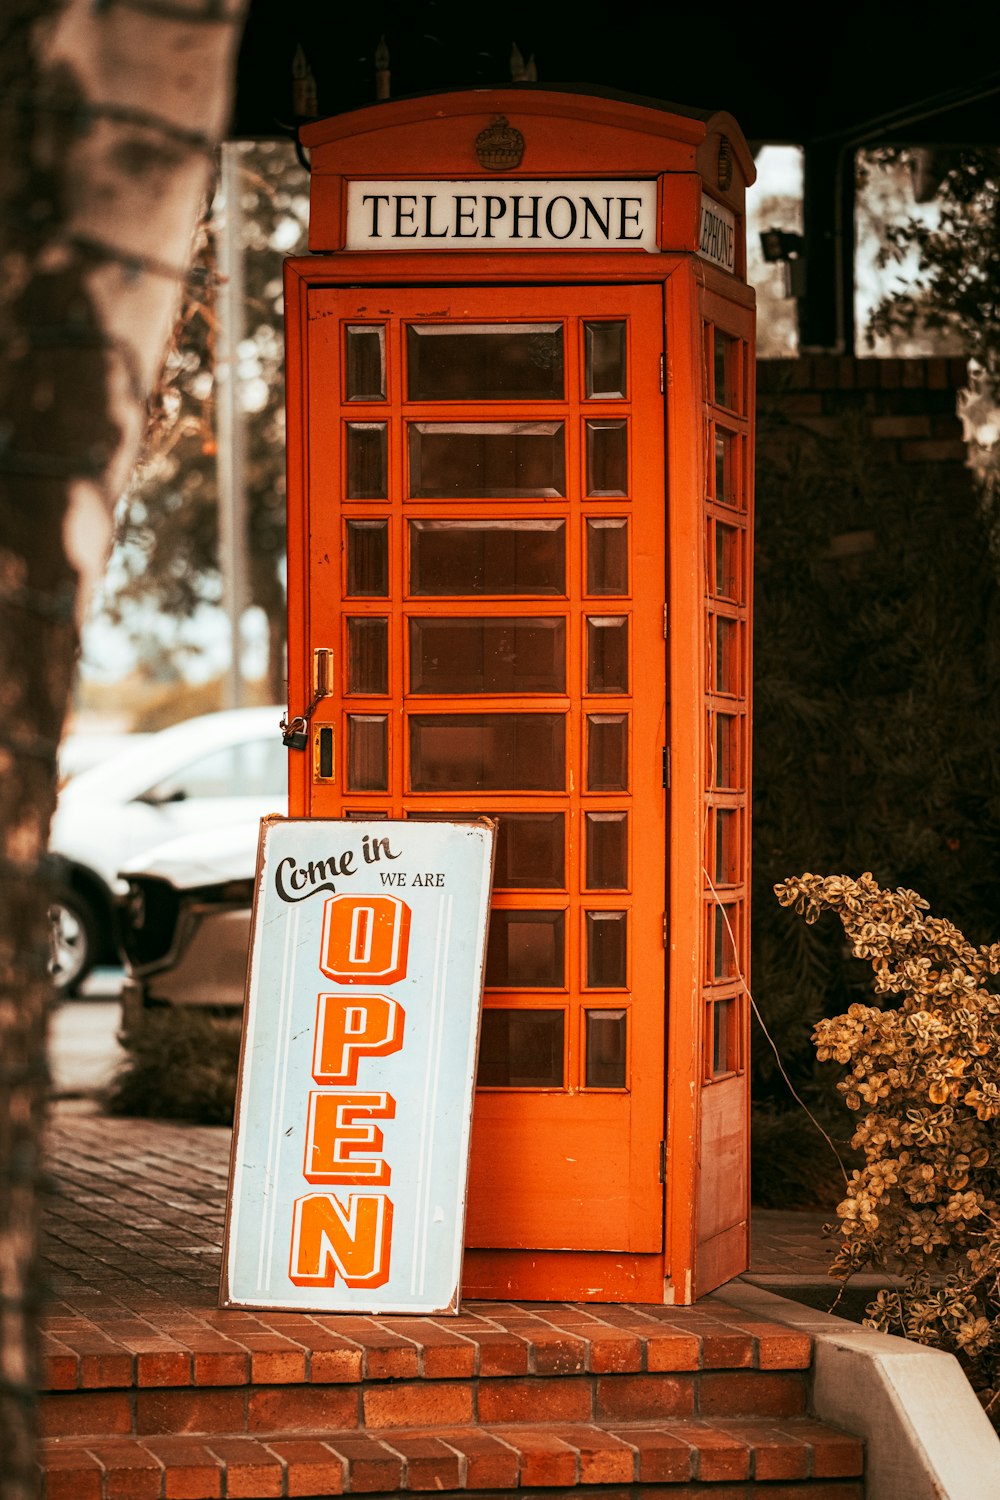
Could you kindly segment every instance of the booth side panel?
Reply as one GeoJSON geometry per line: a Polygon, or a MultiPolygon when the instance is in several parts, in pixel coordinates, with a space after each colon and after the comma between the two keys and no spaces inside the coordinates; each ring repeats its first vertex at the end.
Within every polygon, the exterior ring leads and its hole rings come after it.
{"type": "MultiPolygon", "coordinates": [[[[309,398],[307,332],[307,305],[308,285],[294,263],[286,262],[284,272],[286,385],[287,584],[287,705],[289,721],[306,709],[312,696],[308,665],[308,548],[309,526],[308,480],[308,420],[309,398]]],[[[289,751],[289,815],[298,816],[309,814],[308,755],[302,752],[289,751]]]]}
{"type": "Polygon", "coordinates": [[[753,314],[723,294],[706,289],[702,304],[706,473],[703,506],[703,660],[705,664],[705,757],[703,769],[702,926],[700,1108],[695,1295],[702,1295],[747,1268],[749,1244],[749,979],[752,490],[753,484],[753,314]]]}

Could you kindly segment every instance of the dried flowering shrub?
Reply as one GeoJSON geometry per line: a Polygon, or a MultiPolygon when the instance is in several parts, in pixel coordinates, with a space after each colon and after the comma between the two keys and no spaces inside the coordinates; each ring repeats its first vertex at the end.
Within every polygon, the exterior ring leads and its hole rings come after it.
{"type": "Polygon", "coordinates": [[[951,922],[930,915],[928,902],[910,889],[883,890],[868,872],[857,878],[804,874],[775,886],[778,900],[813,924],[826,909],[838,915],[855,956],[872,963],[876,1004],[852,1004],[845,1014],[820,1020],[812,1030],[819,1060],[840,1063],[846,1074],[836,1087],[859,1118],[853,1141],[865,1164],[849,1180],[846,1198],[837,1206],[839,1247],[831,1269],[838,1276],[870,1267],[902,1278],[902,1290],[880,1292],[868,1310],[868,1324],[955,1352],[987,1405],[1000,1405],[1000,1149],[996,1126],[1000,1109],[1000,943],[976,948],[951,922]]]}

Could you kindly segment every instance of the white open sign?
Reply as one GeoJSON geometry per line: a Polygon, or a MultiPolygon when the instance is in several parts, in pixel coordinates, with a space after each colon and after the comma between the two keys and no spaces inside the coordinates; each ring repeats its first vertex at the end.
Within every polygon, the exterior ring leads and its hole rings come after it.
{"type": "Polygon", "coordinates": [[[459,1299],[468,1157],[494,836],[493,822],[354,821],[272,818],[262,821],[220,1301],[226,1306],[334,1311],[455,1312],[459,1299]]]}

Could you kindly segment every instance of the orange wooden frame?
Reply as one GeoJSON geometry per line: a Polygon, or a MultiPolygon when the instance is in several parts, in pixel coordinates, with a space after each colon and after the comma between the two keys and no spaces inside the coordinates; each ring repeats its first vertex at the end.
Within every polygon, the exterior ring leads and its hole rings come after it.
{"type": "MultiPolygon", "coordinates": [[[[310,548],[316,545],[309,456],[318,409],[310,383],[310,350],[317,333],[308,302],[315,288],[369,288],[379,308],[392,308],[395,287],[507,287],[514,306],[517,287],[571,288],[585,310],[589,287],[658,286],[663,298],[667,534],[665,574],[669,614],[663,743],[669,753],[668,829],[665,889],[667,1025],[665,1072],[665,1225],[662,1249],[643,1252],[519,1249],[466,1251],[464,1295],[687,1303],[745,1267],[748,1241],[748,1022],[750,653],[753,388],[753,296],[743,282],[742,235],[734,276],[697,257],[697,205],[707,189],[739,219],[753,166],[731,119],[690,116],[574,94],[508,90],[408,101],[320,123],[304,135],[313,152],[313,245],[330,253],[288,261],[286,269],[288,449],[289,708],[296,715],[312,700],[312,648],[343,643],[310,639],[310,548]],[[531,177],[657,176],[662,252],[343,252],[343,182],[350,177],[487,178],[468,156],[469,130],[503,112],[529,141],[523,172],[531,177]],[[720,786],[716,752],[719,715],[740,725],[734,773],[720,786]],[[737,401],[720,403],[714,381],[717,339],[731,361],[737,401]],[[730,444],[731,498],[715,494],[715,430],[730,444]],[[715,958],[720,903],[737,916],[735,949],[715,958]],[[735,149],[736,171],[725,189],[715,177],[723,135],[735,149]],[[724,869],[714,868],[719,813],[723,816],[724,869]],[[722,548],[726,577],[721,595],[712,547],[722,548]],[[724,683],[712,664],[727,652],[724,683]]],[[[290,811],[301,816],[315,806],[312,755],[290,755],[290,811]]]]}

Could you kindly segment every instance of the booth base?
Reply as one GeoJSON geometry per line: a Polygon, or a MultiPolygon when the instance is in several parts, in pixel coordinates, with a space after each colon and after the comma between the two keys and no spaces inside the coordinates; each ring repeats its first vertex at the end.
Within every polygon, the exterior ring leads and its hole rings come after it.
{"type": "Polygon", "coordinates": [[[469,1301],[454,1318],[361,1317],[219,1310],[217,1294],[229,1153],[229,1131],[148,1121],[107,1119],[59,1111],[51,1124],[49,1166],[58,1190],[49,1204],[45,1256],[50,1299],[43,1323],[42,1494],[45,1500],[226,1500],[359,1493],[565,1494],[611,1497],[650,1494],[783,1497],[787,1500],[862,1500],[862,1449],[858,1440],[812,1419],[808,1407],[811,1337],[709,1297],[685,1308],[557,1302],[469,1301]]]}

